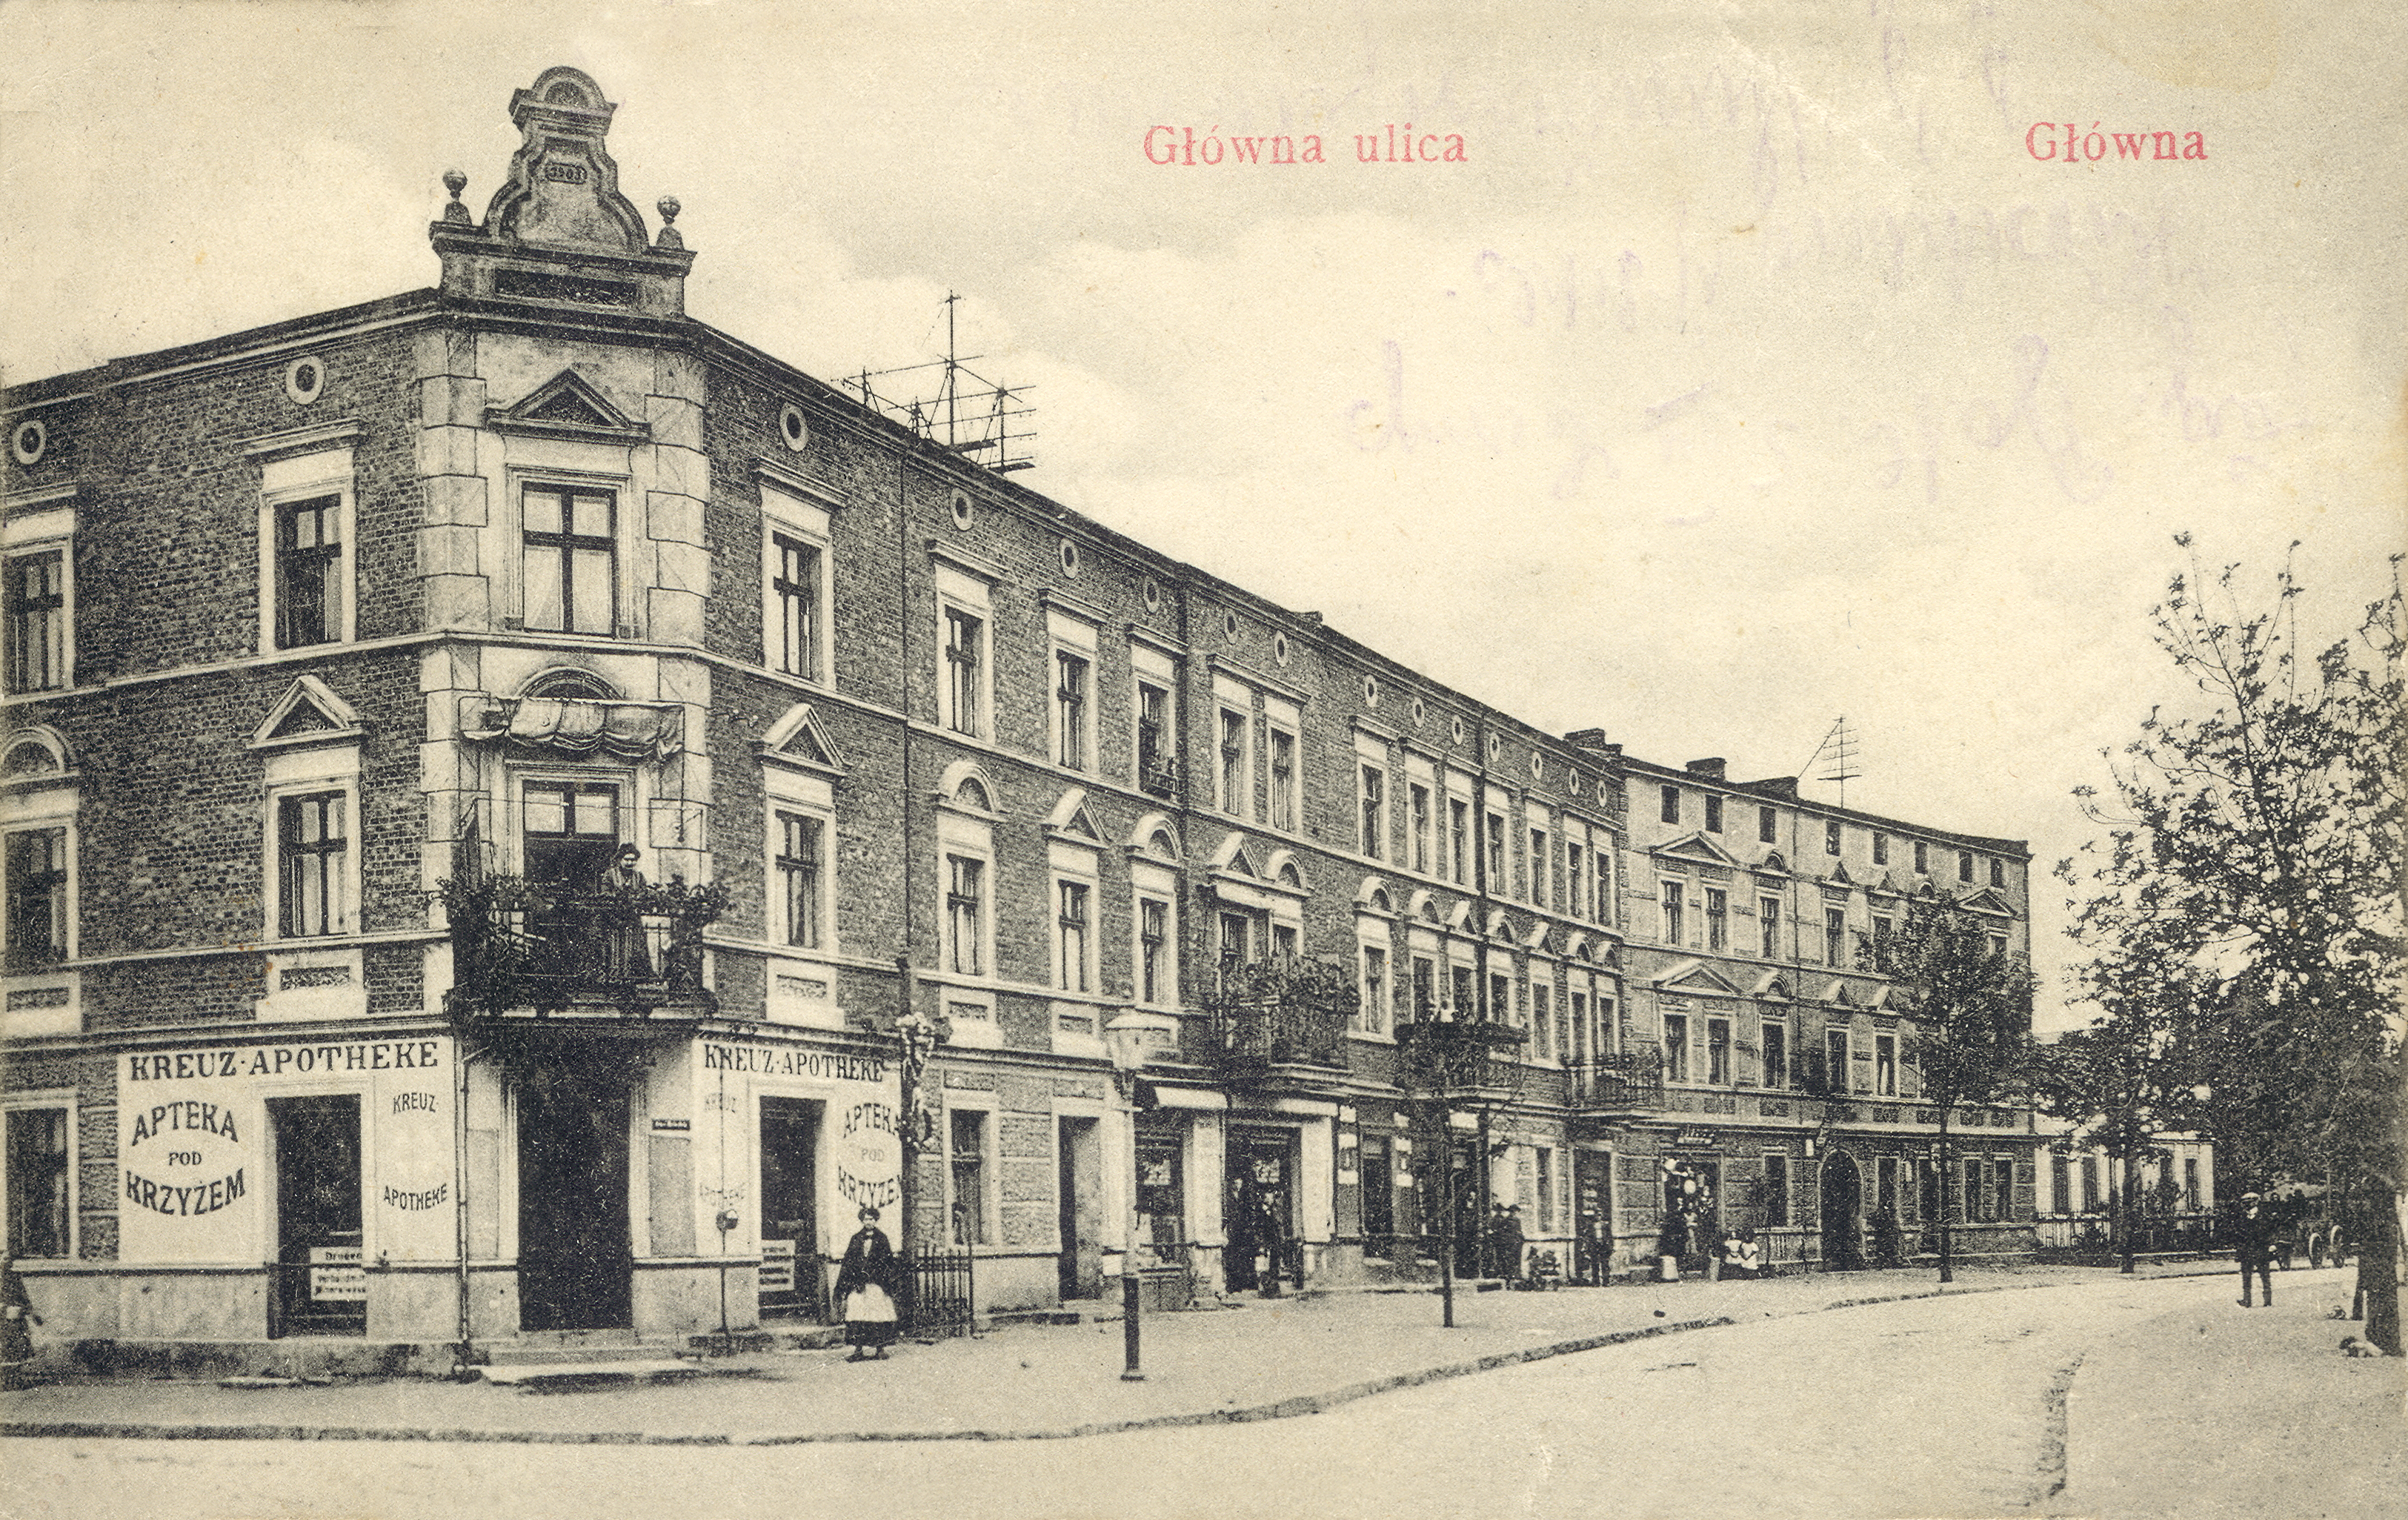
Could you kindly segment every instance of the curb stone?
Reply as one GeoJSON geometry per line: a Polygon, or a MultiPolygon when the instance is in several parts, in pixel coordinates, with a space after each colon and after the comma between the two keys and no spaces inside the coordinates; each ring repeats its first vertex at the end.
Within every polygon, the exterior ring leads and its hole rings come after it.
{"type": "MultiPolygon", "coordinates": [[[[1245,1408],[1204,1410],[1050,1428],[894,1431],[833,1431],[738,1436],[711,1433],[663,1434],[636,1431],[586,1431],[299,1426],[265,1424],[164,1425],[82,1421],[0,1421],[0,1438],[197,1441],[351,1441],[638,1446],[771,1446],[827,1443],[1043,1441],[1211,1425],[1253,1423],[1315,1413],[1381,1394],[1664,1335],[1734,1326],[1734,1317],[1723,1315],[1596,1334],[1387,1376],[1245,1408]]],[[[1842,1300],[1792,1312],[1800,1315],[1910,1300],[2071,1285],[2059,1281],[1941,1287],[1842,1300]]]]}

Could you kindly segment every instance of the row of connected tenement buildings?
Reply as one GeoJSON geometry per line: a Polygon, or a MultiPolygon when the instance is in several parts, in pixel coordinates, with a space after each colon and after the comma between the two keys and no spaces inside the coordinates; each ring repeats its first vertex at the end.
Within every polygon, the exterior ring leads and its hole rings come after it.
{"type": "MultiPolygon", "coordinates": [[[[907,1204],[907,1246],[971,1245],[983,1308],[1090,1295],[1130,1237],[1169,1292],[1421,1273],[1498,1203],[1517,1204],[1531,1244],[1587,1278],[1652,1267],[1669,1185],[1703,1184],[1701,1226],[1756,1228],[1775,1259],[1851,1261],[1884,1207],[1914,1233],[1936,1208],[1928,1109],[1880,981],[1856,970],[1855,942],[1929,888],[1990,916],[2009,951],[2027,947],[2025,847],[1810,802],[1793,785],[1637,761],[1595,731],[1553,736],[1055,505],[683,313],[688,251],[620,194],[594,81],[555,68],[511,102],[525,140],[480,222],[457,199],[432,230],[440,287],[16,387],[6,397],[7,1240],[54,1339],[146,1342],[337,1333],[415,1346],[598,1326],[666,1333],[815,1314],[858,1203],[907,1204]],[[1342,963],[1361,986],[1357,1011],[1221,996],[1286,956],[1342,963]],[[908,1093],[896,1020],[908,1004],[942,1036],[908,1093]],[[1484,1061],[1414,1067],[1444,1027],[1472,1030],[1484,1061]]],[[[2022,1114],[1969,1113],[1962,1195],[1977,1251],[2028,1243],[2034,1140],[2022,1114]]]]}

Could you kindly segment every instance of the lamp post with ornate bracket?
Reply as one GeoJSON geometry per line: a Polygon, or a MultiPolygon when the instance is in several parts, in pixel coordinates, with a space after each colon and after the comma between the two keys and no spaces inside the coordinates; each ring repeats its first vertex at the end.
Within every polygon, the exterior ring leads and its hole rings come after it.
{"type": "Polygon", "coordinates": [[[1124,1369],[1120,1377],[1126,1382],[1144,1381],[1141,1367],[1141,1242],[1138,1237],[1141,1159],[1139,1153],[1138,1124],[1140,1076],[1153,1051],[1175,1045],[1179,1027],[1175,1017],[1129,1010],[1118,1014],[1105,1025],[1104,1037],[1129,1131],[1130,1146],[1129,1195],[1125,1246],[1121,1258],[1124,1305],[1124,1369]]]}

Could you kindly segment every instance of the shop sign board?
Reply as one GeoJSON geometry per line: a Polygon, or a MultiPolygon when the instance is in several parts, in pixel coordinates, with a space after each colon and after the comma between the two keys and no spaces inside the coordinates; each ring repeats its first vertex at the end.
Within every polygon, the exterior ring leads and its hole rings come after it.
{"type": "MultiPolygon", "coordinates": [[[[411,1036],[382,1040],[295,1040],[127,1053],[118,1057],[119,1157],[114,1187],[120,1220],[120,1260],[147,1263],[257,1262],[274,1246],[274,1142],[268,1103],[276,1097],[348,1093],[360,1095],[363,1219],[372,1248],[390,1260],[446,1260],[452,1255],[452,1040],[444,1037],[411,1036]]],[[[357,1273],[357,1296],[365,1294],[365,1273],[358,1262],[312,1262],[312,1289],[351,1280],[318,1273],[357,1273]]]]}
{"type": "Polygon", "coordinates": [[[786,1294],[796,1290],[796,1242],[790,1239],[765,1238],[761,1242],[763,1260],[758,1271],[758,1291],[763,1294],[786,1294]]]}
{"type": "Polygon", "coordinates": [[[365,1301],[368,1296],[363,1248],[355,1246],[311,1247],[309,1279],[311,1299],[321,1301],[365,1301]]]}

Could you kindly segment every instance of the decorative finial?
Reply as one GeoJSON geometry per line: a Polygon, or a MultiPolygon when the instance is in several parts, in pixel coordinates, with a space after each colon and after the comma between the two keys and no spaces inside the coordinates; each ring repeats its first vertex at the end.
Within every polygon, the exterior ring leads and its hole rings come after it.
{"type": "Polygon", "coordinates": [[[452,196],[444,210],[444,220],[448,222],[469,223],[473,219],[460,197],[467,182],[466,173],[456,168],[446,169],[441,179],[452,196]]]}
{"type": "Polygon", "coordinates": [[[655,247],[676,249],[682,248],[682,237],[673,224],[681,208],[681,204],[674,195],[663,195],[656,204],[664,222],[655,241],[655,247]]]}

